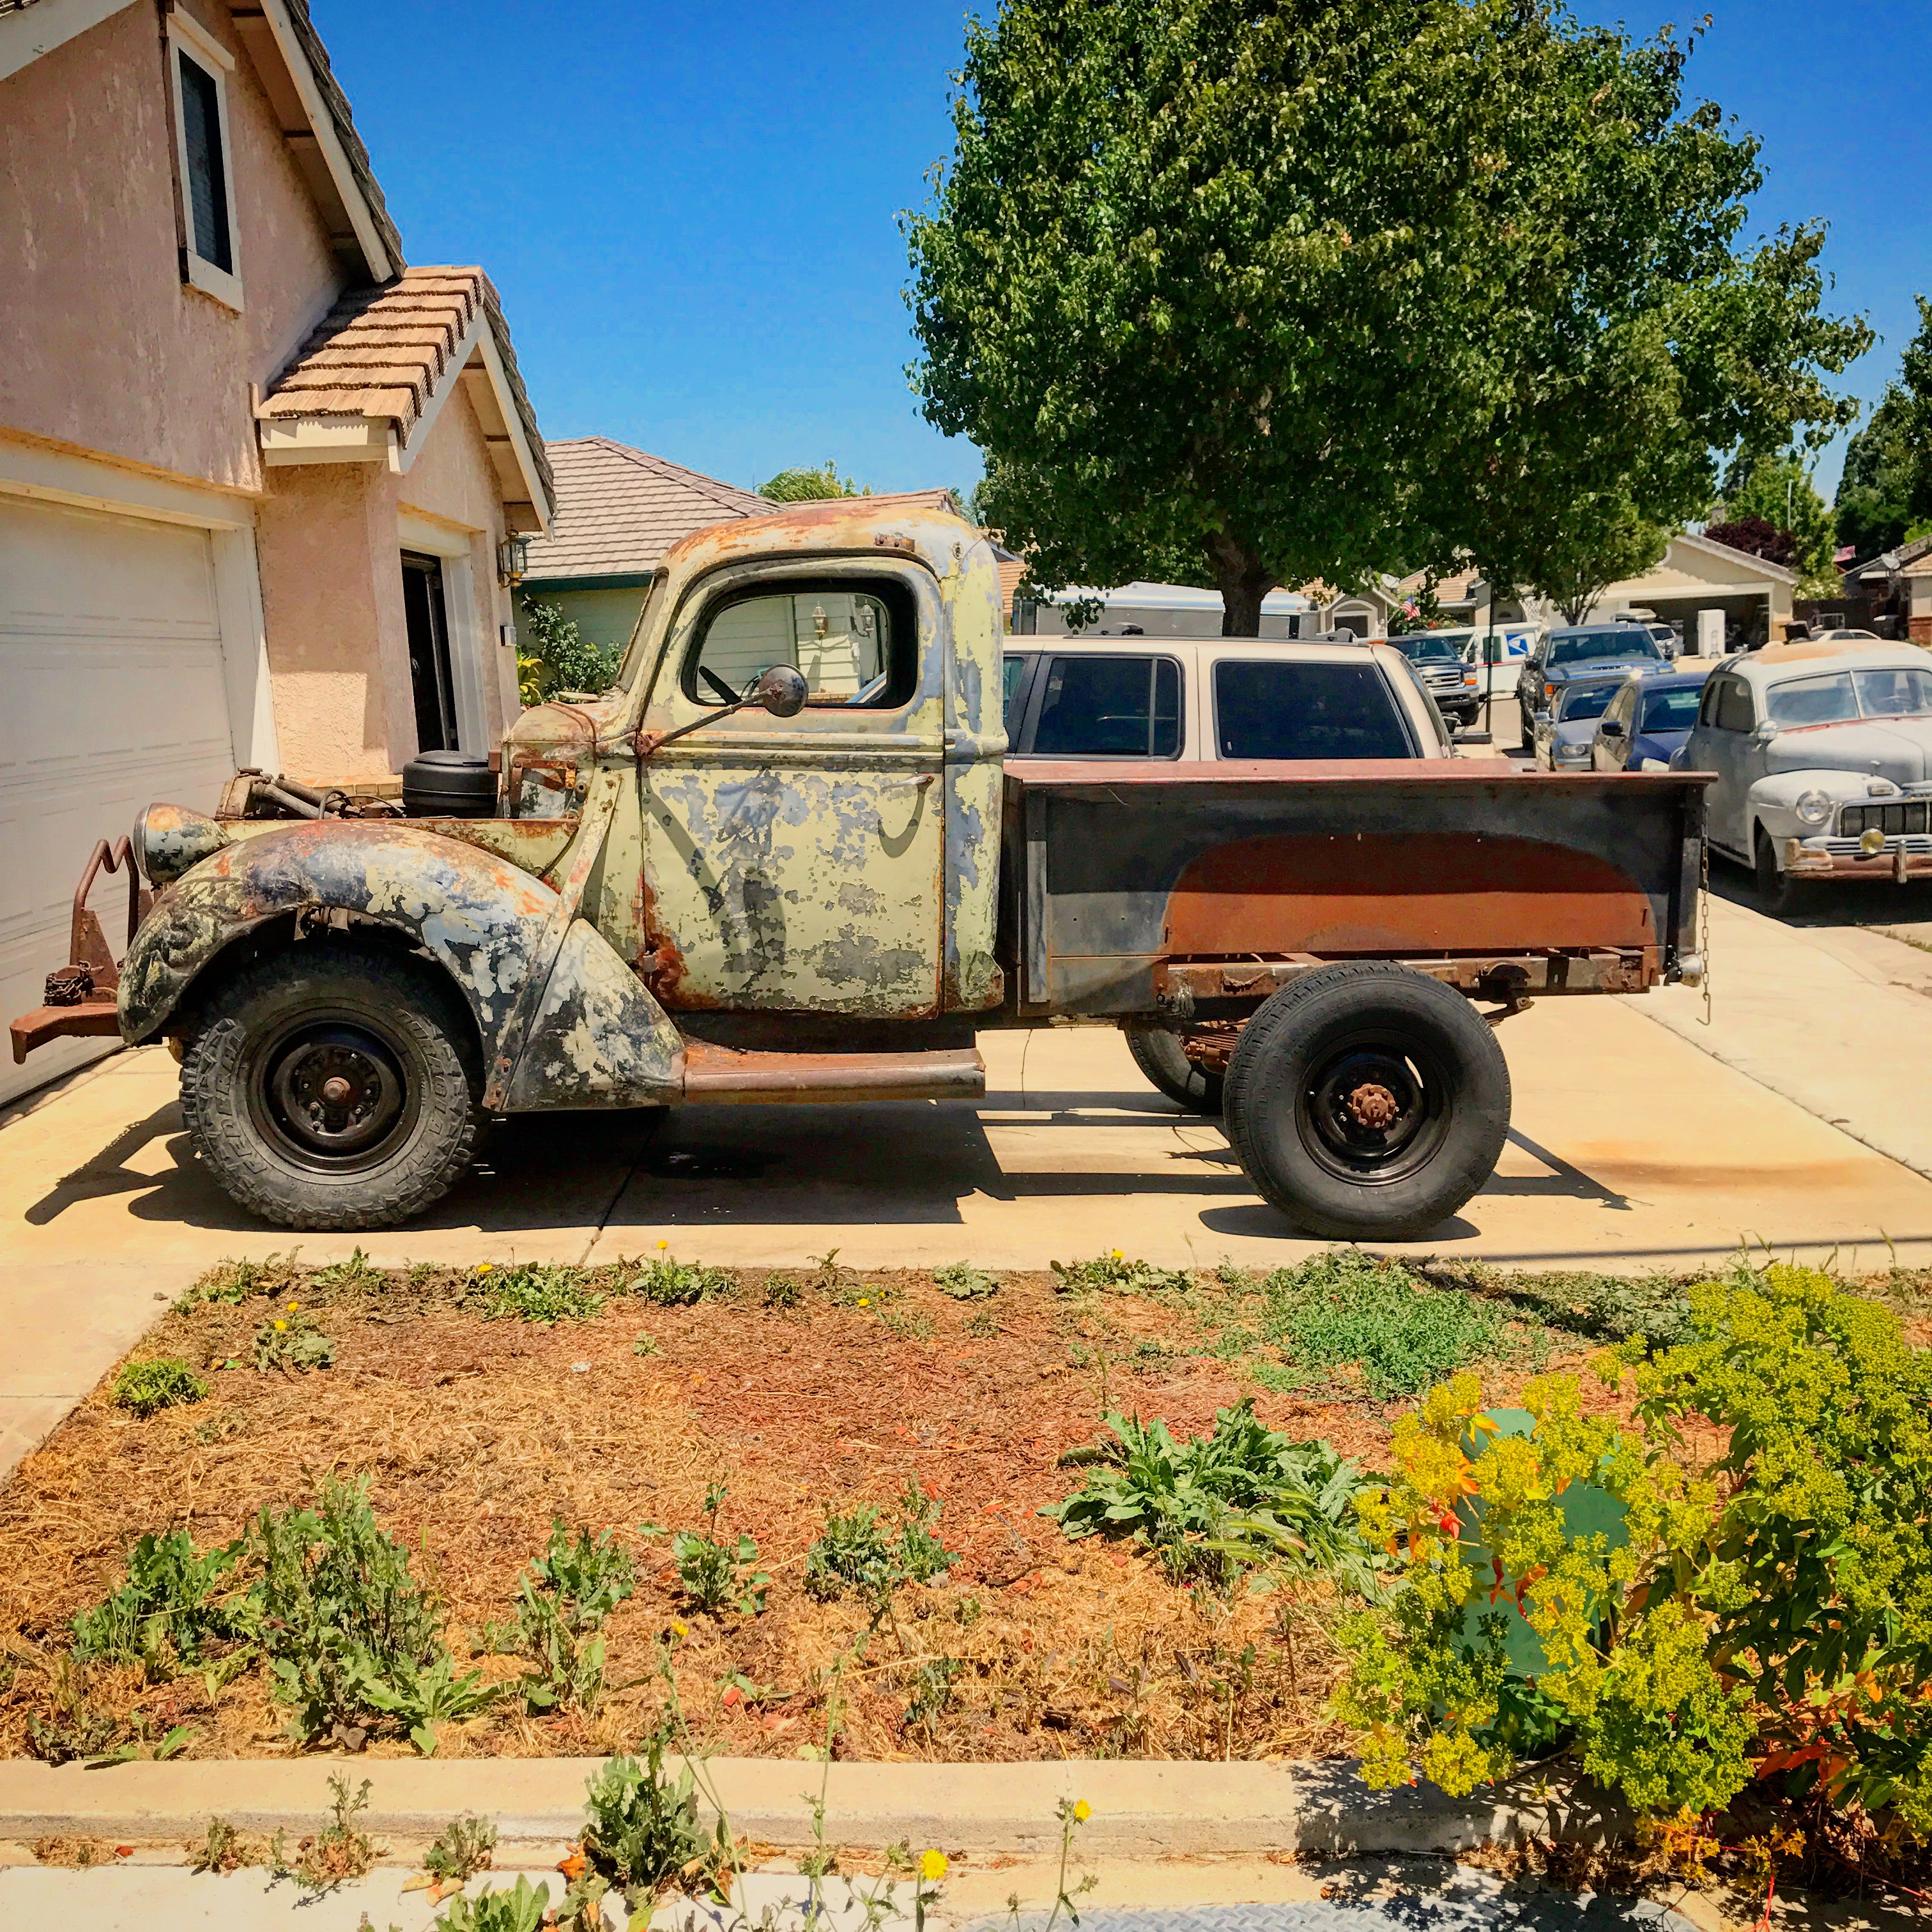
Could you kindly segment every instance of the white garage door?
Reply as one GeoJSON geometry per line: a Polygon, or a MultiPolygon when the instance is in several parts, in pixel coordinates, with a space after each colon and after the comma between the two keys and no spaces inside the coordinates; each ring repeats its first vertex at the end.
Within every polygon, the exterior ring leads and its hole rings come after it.
{"type": "MultiPolygon", "coordinates": [[[[71,892],[95,840],[123,836],[143,806],[159,799],[212,811],[233,764],[210,536],[198,529],[0,496],[0,1021],[41,1004],[45,974],[67,959],[71,892]]],[[[21,1067],[0,1052],[0,1100],[98,1056],[110,1043],[74,1040],[41,1048],[21,1067]]],[[[118,955],[124,934],[124,897],[119,876],[100,881],[92,898],[118,955]]]]}

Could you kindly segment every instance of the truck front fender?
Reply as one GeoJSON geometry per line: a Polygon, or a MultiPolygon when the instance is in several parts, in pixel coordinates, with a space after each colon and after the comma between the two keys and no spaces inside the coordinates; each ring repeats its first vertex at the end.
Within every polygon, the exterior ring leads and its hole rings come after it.
{"type": "Polygon", "coordinates": [[[478,849],[404,822],[329,820],[305,822],[236,843],[194,867],[163,895],[136,934],[122,965],[118,996],[120,1030],[132,1042],[164,1034],[199,978],[233,943],[280,916],[340,911],[400,932],[439,964],[462,996],[476,1021],[486,1072],[485,1105],[492,1108],[634,1106],[675,1098],[682,1083],[681,1042],[661,1010],[595,930],[574,920],[560,893],[518,868],[478,849]],[[521,1066],[528,1041],[542,1066],[521,1066]]]}

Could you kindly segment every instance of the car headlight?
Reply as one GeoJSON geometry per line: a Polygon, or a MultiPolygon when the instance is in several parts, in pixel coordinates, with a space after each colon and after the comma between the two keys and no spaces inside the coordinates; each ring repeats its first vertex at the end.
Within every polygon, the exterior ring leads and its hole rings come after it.
{"type": "Polygon", "coordinates": [[[1824,824],[1832,817],[1834,801],[1821,790],[1812,789],[1801,794],[1796,801],[1795,811],[1800,820],[1807,825],[1818,826],[1824,824]]]}
{"type": "Polygon", "coordinates": [[[1559,761],[1568,763],[1582,763],[1587,760],[1590,754],[1590,747],[1586,744],[1574,742],[1559,743],[1555,748],[1555,755],[1559,761]]]}
{"type": "Polygon", "coordinates": [[[157,802],[145,809],[136,820],[130,842],[136,865],[152,886],[158,889],[171,884],[194,866],[233,842],[226,827],[218,821],[186,808],[157,802]]]}

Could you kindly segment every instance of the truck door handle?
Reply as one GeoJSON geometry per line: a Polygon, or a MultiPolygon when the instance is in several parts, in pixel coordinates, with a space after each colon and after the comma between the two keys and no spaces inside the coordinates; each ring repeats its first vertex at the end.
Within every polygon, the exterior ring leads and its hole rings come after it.
{"type": "Polygon", "coordinates": [[[889,782],[880,788],[881,795],[907,790],[922,791],[930,788],[935,782],[937,774],[928,772],[914,778],[889,782]]]}

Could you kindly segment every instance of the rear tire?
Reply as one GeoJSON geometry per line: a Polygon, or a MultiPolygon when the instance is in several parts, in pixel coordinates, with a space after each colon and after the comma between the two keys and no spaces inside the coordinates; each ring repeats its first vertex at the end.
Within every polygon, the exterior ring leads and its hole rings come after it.
{"type": "Polygon", "coordinates": [[[1460,1209],[1492,1174],[1508,1135],[1511,1097],[1508,1070],[1491,1028],[1463,995],[1421,974],[1376,962],[1334,964],[1309,972],[1270,997],[1241,1031],[1227,1079],[1223,1122],[1242,1168],[1261,1195],[1299,1227],[1324,1238],[1348,1240],[1420,1239],[1460,1209]]]}
{"type": "Polygon", "coordinates": [[[269,1222],[305,1231],[350,1231],[392,1226],[422,1213],[445,1194],[469,1166],[480,1124],[480,1076],[467,1019],[452,992],[416,962],[313,940],[250,965],[221,988],[182,1062],[182,1094],[185,1124],[214,1178],[236,1202],[269,1222]]]}
{"type": "Polygon", "coordinates": [[[1797,891],[1789,874],[1779,868],[1774,843],[1761,826],[1757,830],[1754,843],[1756,896],[1760,908],[1768,915],[1781,915],[1792,910],[1797,891]]]}
{"type": "Polygon", "coordinates": [[[1158,1026],[1127,1025],[1122,1028],[1136,1065],[1151,1084],[1186,1111],[1211,1117],[1219,1115],[1222,1110],[1224,1076],[1199,1068],[1188,1059],[1178,1036],[1168,1029],[1158,1026]]]}

